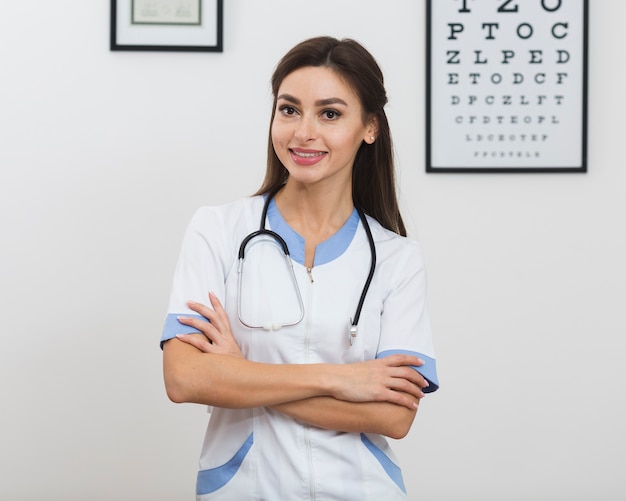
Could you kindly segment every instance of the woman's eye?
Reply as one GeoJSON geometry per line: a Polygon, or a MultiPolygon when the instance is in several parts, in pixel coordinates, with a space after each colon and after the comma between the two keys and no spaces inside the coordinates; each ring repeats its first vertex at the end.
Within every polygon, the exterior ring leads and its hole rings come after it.
{"type": "Polygon", "coordinates": [[[296,112],[295,108],[291,106],[282,106],[280,109],[281,112],[286,115],[291,116],[289,115],[294,115],[296,112]]]}
{"type": "Polygon", "coordinates": [[[338,111],[334,110],[325,110],[322,114],[326,119],[331,120],[335,120],[341,115],[338,111]]]}

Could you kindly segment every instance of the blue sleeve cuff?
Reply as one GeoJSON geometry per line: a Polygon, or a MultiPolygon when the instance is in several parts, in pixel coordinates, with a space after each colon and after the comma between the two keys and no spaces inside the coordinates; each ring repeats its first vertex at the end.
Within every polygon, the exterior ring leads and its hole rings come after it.
{"type": "Polygon", "coordinates": [[[436,369],[436,359],[433,358],[420,353],[406,350],[388,350],[377,354],[377,358],[382,358],[396,354],[402,354],[416,356],[424,361],[424,365],[417,367],[412,367],[418,372],[428,381],[429,385],[423,389],[423,393],[431,393],[435,391],[439,388],[439,384],[436,369]]]}
{"type": "Polygon", "coordinates": [[[197,314],[178,313],[168,314],[165,320],[160,345],[162,349],[164,342],[175,337],[178,334],[183,334],[200,333],[197,329],[183,324],[178,321],[179,316],[202,319],[202,320],[209,321],[204,317],[197,314]]]}

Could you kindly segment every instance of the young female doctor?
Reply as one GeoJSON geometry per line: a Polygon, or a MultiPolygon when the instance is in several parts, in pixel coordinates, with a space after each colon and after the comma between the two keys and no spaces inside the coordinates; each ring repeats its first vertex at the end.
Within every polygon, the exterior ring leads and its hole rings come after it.
{"type": "Polygon", "coordinates": [[[222,206],[201,208],[194,216],[186,232],[176,272],[162,341],[166,392],[172,401],[206,404],[213,407],[201,455],[196,499],[255,500],[406,500],[402,475],[385,437],[402,438],[409,430],[422,397],[438,387],[425,294],[425,273],[418,243],[407,238],[396,198],[391,138],[384,107],[387,100],[381,72],[373,57],[355,41],[320,37],[301,42],[282,58],[272,78],[273,99],[266,179],[255,196],[222,206]]]}

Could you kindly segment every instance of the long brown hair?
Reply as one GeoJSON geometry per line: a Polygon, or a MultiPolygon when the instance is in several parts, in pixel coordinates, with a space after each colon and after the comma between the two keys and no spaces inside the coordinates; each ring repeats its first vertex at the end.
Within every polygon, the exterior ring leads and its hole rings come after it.
{"type": "Polygon", "coordinates": [[[285,183],[288,176],[288,172],[277,157],[272,144],[271,127],[275,115],[278,90],[284,78],[296,70],[307,66],[328,67],[337,73],[356,93],[363,109],[363,124],[375,116],[377,123],[376,141],[372,144],[362,143],[355,158],[352,176],[352,194],[354,204],[364,212],[377,220],[382,226],[406,237],[406,230],[399,209],[396,192],[394,164],[392,142],[388,121],[384,109],[387,99],[382,72],[372,55],[359,43],[350,39],[339,40],[331,37],[317,37],[303,41],[290,50],[279,62],[273,74],[271,82],[274,99],[270,123],[267,169],[263,183],[256,194],[261,195],[271,193],[285,183]]]}

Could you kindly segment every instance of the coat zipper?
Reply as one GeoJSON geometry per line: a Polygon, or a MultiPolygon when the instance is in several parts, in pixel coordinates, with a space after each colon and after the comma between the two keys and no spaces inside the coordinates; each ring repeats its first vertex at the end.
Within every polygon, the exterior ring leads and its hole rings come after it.
{"type": "MultiPolygon", "coordinates": [[[[309,352],[310,354],[311,329],[312,297],[313,293],[312,286],[314,282],[312,275],[312,267],[307,267],[306,270],[311,284],[307,288],[306,326],[305,329],[305,363],[310,363],[309,352]]],[[[304,424],[304,437],[309,473],[309,500],[314,501],[316,498],[315,479],[314,466],[312,454],[311,439],[310,435],[311,431],[309,424],[304,424]]]]}

